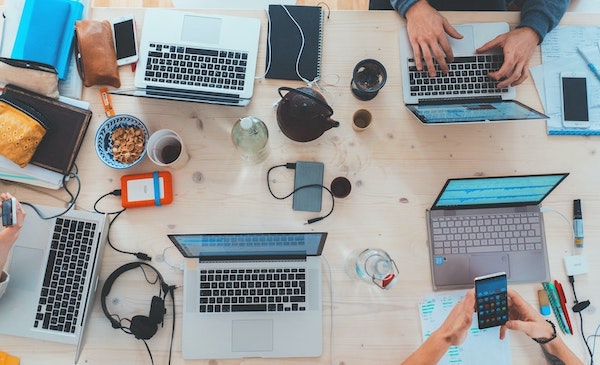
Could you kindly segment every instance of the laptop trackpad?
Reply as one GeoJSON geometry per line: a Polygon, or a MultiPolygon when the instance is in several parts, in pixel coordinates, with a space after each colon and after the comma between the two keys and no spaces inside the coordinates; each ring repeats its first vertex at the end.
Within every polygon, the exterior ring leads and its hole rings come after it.
{"type": "Polygon", "coordinates": [[[10,285],[22,289],[31,291],[37,288],[37,281],[39,277],[38,273],[41,266],[44,250],[26,247],[15,246],[13,249],[13,254],[11,259],[9,271],[10,277],[10,285]]]}
{"type": "Polygon", "coordinates": [[[472,55],[475,49],[475,45],[473,29],[473,25],[456,25],[454,26],[457,30],[464,37],[461,39],[455,39],[449,36],[447,36],[451,47],[455,56],[460,55],[472,55]]]}
{"type": "Polygon", "coordinates": [[[232,350],[235,352],[248,352],[271,351],[273,350],[273,320],[234,320],[232,323],[232,350]]]}
{"type": "Polygon", "coordinates": [[[489,274],[497,272],[505,272],[510,277],[509,268],[509,262],[508,255],[504,254],[499,255],[497,254],[479,254],[477,255],[471,255],[469,261],[469,265],[470,273],[473,278],[480,276],[489,274]]]}

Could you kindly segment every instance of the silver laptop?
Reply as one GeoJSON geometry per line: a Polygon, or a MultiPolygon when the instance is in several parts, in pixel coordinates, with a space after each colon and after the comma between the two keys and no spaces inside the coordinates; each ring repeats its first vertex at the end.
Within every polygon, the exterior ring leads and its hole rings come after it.
{"type": "Polygon", "coordinates": [[[182,355],[184,359],[205,359],[263,357],[319,357],[322,352],[322,298],[321,291],[322,275],[320,258],[327,235],[321,232],[304,233],[251,233],[229,234],[173,234],[168,236],[187,260],[184,267],[182,355]]]}
{"type": "MultiPolygon", "coordinates": [[[[82,346],[85,326],[91,314],[97,283],[108,223],[106,215],[82,211],[71,210],[57,218],[43,219],[29,206],[23,205],[27,215],[19,236],[12,249],[8,270],[10,279],[7,290],[0,300],[0,333],[77,345],[75,359],[77,363],[82,346]]],[[[35,205],[44,217],[52,217],[61,213],[64,209],[35,205]]]]}
{"type": "Polygon", "coordinates": [[[208,103],[241,106],[248,105],[253,94],[257,55],[260,32],[260,20],[255,18],[214,15],[156,8],[146,10],[143,22],[138,63],[135,74],[135,88],[112,90],[112,94],[119,94],[208,103]]]}
{"type": "Polygon", "coordinates": [[[520,283],[541,282],[550,280],[543,217],[540,209],[542,200],[567,177],[568,173],[557,174],[449,179],[432,206],[426,213],[433,285],[434,290],[472,287],[475,277],[502,271],[507,273],[509,283],[520,283]]]}
{"type": "Polygon", "coordinates": [[[509,25],[505,23],[474,23],[454,26],[464,37],[458,40],[448,36],[455,60],[449,64],[449,72],[445,75],[436,63],[436,77],[430,77],[425,66],[423,71],[417,71],[406,28],[401,26],[399,34],[400,56],[404,102],[407,107],[423,124],[430,125],[457,123],[477,123],[507,121],[548,119],[547,116],[515,100],[516,94],[514,86],[498,89],[496,81],[487,76],[489,72],[498,70],[503,63],[503,56],[499,49],[495,53],[475,54],[477,49],[500,34],[509,31],[509,25]]]}

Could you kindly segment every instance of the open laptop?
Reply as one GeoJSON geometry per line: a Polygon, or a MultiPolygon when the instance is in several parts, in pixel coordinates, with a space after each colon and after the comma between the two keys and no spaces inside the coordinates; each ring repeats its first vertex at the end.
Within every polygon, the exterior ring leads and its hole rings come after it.
{"type": "MultiPolygon", "coordinates": [[[[108,223],[107,215],[75,210],[71,210],[57,218],[43,219],[29,206],[22,204],[27,216],[18,238],[12,249],[8,270],[10,279],[6,292],[0,300],[0,333],[77,345],[75,359],[77,363],[82,347],[85,326],[91,314],[98,278],[108,223]]],[[[64,209],[35,205],[44,217],[52,217],[61,213],[64,209]]]]}
{"type": "Polygon", "coordinates": [[[567,177],[568,173],[556,174],[449,179],[432,206],[426,213],[433,285],[434,290],[472,287],[475,277],[497,272],[506,272],[509,283],[543,282],[550,280],[543,218],[540,205],[543,199],[567,177]]]}
{"type": "Polygon", "coordinates": [[[182,355],[184,359],[206,359],[260,357],[319,357],[322,352],[322,336],[321,255],[327,234],[322,232],[303,233],[250,233],[228,234],[172,234],[167,236],[187,259],[184,267],[182,355]]]}
{"type": "Polygon", "coordinates": [[[156,8],[146,9],[143,21],[138,63],[135,74],[135,88],[111,90],[113,94],[140,96],[196,102],[241,106],[248,105],[253,94],[256,65],[260,32],[260,19],[252,18],[215,15],[156,8]]]}
{"type": "Polygon", "coordinates": [[[400,55],[404,102],[407,107],[423,124],[432,125],[459,123],[475,123],[547,119],[547,116],[515,100],[516,94],[514,87],[496,88],[497,82],[488,76],[488,72],[498,70],[503,63],[503,56],[499,49],[496,53],[476,54],[475,50],[498,35],[509,31],[508,23],[474,23],[474,24],[453,25],[464,37],[460,40],[447,36],[455,58],[454,62],[449,64],[450,71],[444,75],[436,62],[437,73],[436,77],[430,77],[424,64],[424,70],[417,72],[412,50],[405,27],[401,27],[399,33],[400,55]]]}

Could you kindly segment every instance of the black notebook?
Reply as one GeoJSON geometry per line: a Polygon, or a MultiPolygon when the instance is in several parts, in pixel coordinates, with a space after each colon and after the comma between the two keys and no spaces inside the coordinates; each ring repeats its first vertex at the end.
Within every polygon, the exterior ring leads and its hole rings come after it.
{"type": "Polygon", "coordinates": [[[317,79],[320,75],[322,41],[323,9],[318,6],[280,5],[269,5],[268,13],[270,21],[267,44],[266,71],[265,77],[272,79],[300,80],[304,79],[310,81],[317,79]],[[298,73],[295,67],[299,56],[298,73]],[[302,41],[302,32],[304,36],[304,47],[302,41]],[[302,29],[301,33],[298,26],[302,29]]]}
{"type": "Polygon", "coordinates": [[[86,109],[82,109],[13,85],[6,85],[3,93],[8,98],[16,99],[30,106],[46,117],[47,130],[30,162],[35,165],[66,175],[71,171],[92,116],[92,112],[86,109]]]}

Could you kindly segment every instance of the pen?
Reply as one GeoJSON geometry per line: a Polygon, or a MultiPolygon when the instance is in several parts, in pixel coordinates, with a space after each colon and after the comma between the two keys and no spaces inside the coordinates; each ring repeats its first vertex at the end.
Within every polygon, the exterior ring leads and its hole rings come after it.
{"type": "Polygon", "coordinates": [[[556,318],[558,324],[563,333],[569,334],[570,332],[565,316],[563,312],[560,299],[557,290],[555,286],[552,282],[542,282],[543,286],[547,294],[550,304],[552,310],[556,318]]]}
{"type": "Polygon", "coordinates": [[[583,223],[582,214],[581,203],[580,199],[575,199],[573,202],[573,211],[574,237],[574,243],[577,248],[582,248],[584,239],[583,234],[583,223]]]}
{"type": "Polygon", "coordinates": [[[588,68],[593,72],[596,77],[600,80],[600,73],[597,68],[590,60],[585,53],[580,47],[577,47],[577,50],[587,64],[588,68]]]}
{"type": "Polygon", "coordinates": [[[566,305],[566,298],[563,289],[562,284],[556,280],[554,280],[554,283],[558,293],[562,310],[566,319],[566,321],[570,331],[570,334],[573,334],[572,326],[566,305]]]}

